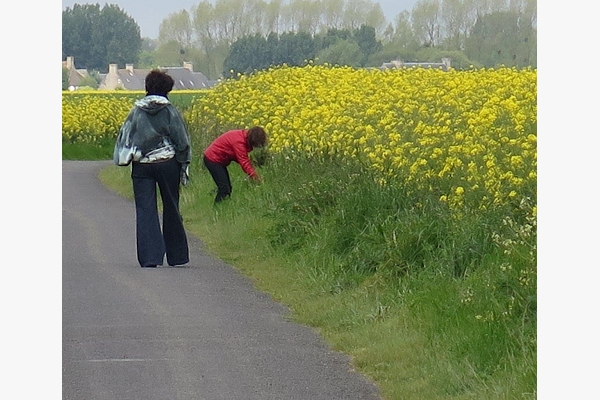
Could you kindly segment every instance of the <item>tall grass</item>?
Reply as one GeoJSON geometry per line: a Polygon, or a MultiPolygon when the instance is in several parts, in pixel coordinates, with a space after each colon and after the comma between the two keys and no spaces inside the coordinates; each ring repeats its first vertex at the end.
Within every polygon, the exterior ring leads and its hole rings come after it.
{"type": "MultiPolygon", "coordinates": [[[[359,293],[371,299],[370,308],[360,314],[350,314],[338,321],[356,324],[362,319],[367,325],[376,325],[390,318],[399,318],[412,325],[410,332],[418,331],[429,362],[424,361],[441,385],[438,395],[469,395],[489,386],[487,390],[504,392],[506,399],[534,392],[536,379],[536,288],[535,221],[515,222],[513,216],[528,213],[529,204],[509,205],[489,210],[465,211],[458,216],[435,198],[399,185],[380,185],[369,170],[339,162],[313,159],[291,165],[280,159],[268,167],[269,186],[261,199],[266,217],[274,222],[267,232],[271,245],[299,264],[299,268],[323,295],[332,298],[359,293]],[[444,361],[443,365],[435,365],[439,355],[444,361]]],[[[401,362],[393,350],[394,339],[390,339],[390,363],[401,362]]],[[[345,330],[348,323],[342,323],[337,329],[345,330]]],[[[384,381],[400,377],[385,376],[384,381]]]]}
{"type": "MultiPolygon", "coordinates": [[[[333,347],[352,355],[357,368],[374,379],[387,399],[497,399],[536,398],[536,336],[535,227],[506,217],[517,215],[522,204],[457,216],[442,203],[400,185],[381,185],[368,169],[336,159],[291,159],[282,154],[273,156],[260,170],[266,182],[257,186],[247,182],[237,165],[231,167],[234,190],[230,200],[218,206],[212,204],[214,184],[195,158],[192,168],[192,184],[182,191],[182,211],[186,225],[206,242],[209,249],[253,278],[258,286],[292,308],[296,321],[316,327],[333,347]]],[[[121,180],[129,186],[127,173],[121,167],[121,180]]]]}

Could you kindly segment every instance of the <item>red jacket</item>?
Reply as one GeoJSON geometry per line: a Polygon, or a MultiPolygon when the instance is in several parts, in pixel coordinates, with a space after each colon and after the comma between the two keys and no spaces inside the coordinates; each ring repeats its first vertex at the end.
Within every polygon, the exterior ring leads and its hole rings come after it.
{"type": "Polygon", "coordinates": [[[210,161],[227,167],[232,160],[239,163],[244,172],[251,177],[257,175],[250,161],[248,153],[254,149],[248,144],[247,137],[247,130],[232,130],[222,134],[216,139],[212,143],[204,152],[204,156],[210,161]]]}

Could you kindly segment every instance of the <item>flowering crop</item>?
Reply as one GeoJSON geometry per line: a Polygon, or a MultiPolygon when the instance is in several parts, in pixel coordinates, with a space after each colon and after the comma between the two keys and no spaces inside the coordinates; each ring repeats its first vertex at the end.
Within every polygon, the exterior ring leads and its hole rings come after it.
{"type": "Polygon", "coordinates": [[[74,95],[65,93],[62,98],[62,132],[63,142],[94,143],[115,139],[134,102],[134,98],[130,96],[120,96],[96,92],[83,95],[74,95]]]}
{"type": "MultiPolygon", "coordinates": [[[[121,126],[125,120],[135,101],[146,94],[142,91],[90,91],[86,92],[64,92],[62,99],[62,134],[63,142],[92,144],[115,140],[121,126]]],[[[178,90],[169,94],[169,99],[180,110],[185,109],[194,98],[204,95],[208,91],[188,90],[178,90]]]]}
{"type": "MultiPolygon", "coordinates": [[[[380,183],[398,184],[437,195],[441,201],[456,209],[466,206],[486,208],[509,203],[535,202],[537,154],[537,71],[530,69],[520,70],[508,68],[445,72],[431,69],[401,69],[385,71],[309,65],[302,68],[281,67],[226,81],[212,90],[194,94],[184,94],[187,107],[190,97],[196,97],[183,115],[192,132],[201,132],[203,136],[194,138],[196,145],[203,145],[225,129],[242,126],[261,125],[268,129],[271,152],[318,157],[343,157],[364,163],[380,173],[380,183]]],[[[63,94],[63,141],[93,143],[114,139],[135,100],[142,96],[143,92],[91,92],[82,95],[67,93],[63,94]]],[[[529,212],[535,216],[535,203],[529,212]]]]}
{"type": "MultiPolygon", "coordinates": [[[[279,67],[224,82],[207,96],[196,101],[187,114],[188,124],[212,135],[227,127],[261,125],[268,131],[271,151],[289,156],[304,154],[310,156],[340,156],[365,163],[381,173],[381,184],[402,182],[410,187],[439,195],[439,199],[456,210],[467,205],[483,208],[535,198],[537,154],[537,71],[530,69],[521,70],[505,68],[446,72],[430,69],[398,69],[385,71],[309,65],[301,68],[279,67]]],[[[535,206],[530,211],[535,215],[535,206]]]]}

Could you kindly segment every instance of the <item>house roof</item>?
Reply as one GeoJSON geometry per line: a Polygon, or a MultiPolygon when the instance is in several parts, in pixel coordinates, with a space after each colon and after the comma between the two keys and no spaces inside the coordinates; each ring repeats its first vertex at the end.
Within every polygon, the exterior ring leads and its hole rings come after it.
{"type": "Polygon", "coordinates": [[[69,69],[68,76],[68,82],[69,86],[79,86],[83,78],[83,75],[77,70],[73,68],[69,69]]]}
{"type": "MultiPolygon", "coordinates": [[[[110,88],[121,86],[127,90],[145,90],[145,78],[151,69],[136,69],[129,65],[125,68],[112,70],[115,72],[110,72],[104,77],[102,86],[110,88]]],[[[173,90],[194,89],[203,89],[210,88],[212,85],[205,75],[200,72],[195,72],[186,67],[159,67],[159,69],[170,75],[174,81],[174,85],[173,90]]]]}
{"type": "Polygon", "coordinates": [[[151,71],[146,69],[118,69],[117,74],[118,78],[124,89],[131,90],[145,90],[145,76],[151,71]]]}
{"type": "Polygon", "coordinates": [[[73,57],[69,57],[66,61],[62,61],[62,67],[68,69],[68,86],[79,86],[83,78],[90,75],[86,69],[77,69],[75,66],[73,57]]]}
{"type": "MultiPolygon", "coordinates": [[[[113,89],[121,87],[127,90],[145,90],[145,79],[151,69],[137,69],[133,68],[133,64],[126,64],[126,68],[118,69],[117,64],[110,64],[108,73],[104,74],[100,74],[101,79],[100,88],[109,89],[113,89]]],[[[173,90],[192,89],[205,89],[214,86],[216,82],[210,81],[203,73],[193,71],[192,63],[188,62],[184,62],[184,67],[157,67],[161,70],[164,71],[172,77],[174,81],[174,85],[173,90]]],[[[69,86],[78,86],[83,78],[89,75],[87,70],[75,68],[74,57],[69,56],[66,61],[62,61],[62,65],[69,70],[69,86]]]]}
{"type": "Polygon", "coordinates": [[[183,67],[167,67],[165,68],[160,68],[163,70],[173,78],[174,82],[174,90],[189,89],[205,89],[210,87],[210,83],[204,74],[197,72],[190,71],[190,69],[183,67]]]}

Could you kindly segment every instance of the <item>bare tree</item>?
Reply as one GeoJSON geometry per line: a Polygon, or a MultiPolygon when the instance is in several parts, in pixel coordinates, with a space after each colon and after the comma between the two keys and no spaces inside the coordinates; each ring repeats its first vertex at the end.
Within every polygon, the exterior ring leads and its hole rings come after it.
{"type": "Polygon", "coordinates": [[[279,33],[283,32],[283,18],[282,14],[283,4],[283,0],[269,0],[271,1],[267,4],[265,17],[266,31],[279,33]]]}
{"type": "Polygon", "coordinates": [[[411,15],[414,32],[419,41],[426,47],[434,47],[440,42],[440,4],[439,0],[419,0],[413,8],[411,15]]]}
{"type": "Polygon", "coordinates": [[[290,19],[290,23],[293,31],[298,32],[304,32],[315,35],[320,24],[321,14],[321,0],[290,0],[289,7],[289,11],[288,15],[290,19]]]}
{"type": "Polygon", "coordinates": [[[475,0],[474,5],[475,11],[478,16],[480,16],[494,12],[506,11],[508,6],[507,3],[508,0],[475,0]]]}
{"type": "Polygon", "coordinates": [[[395,26],[390,42],[392,42],[400,48],[405,49],[409,48],[418,47],[417,39],[416,39],[412,25],[411,16],[411,12],[404,10],[395,16],[394,22],[394,26],[395,26]]]}
{"type": "Polygon", "coordinates": [[[224,40],[229,44],[233,43],[237,38],[243,36],[247,31],[247,27],[244,26],[245,10],[244,5],[246,0],[217,0],[214,7],[213,19],[214,18],[218,28],[218,36],[220,40],[224,40]]]}
{"type": "Polygon", "coordinates": [[[344,6],[345,0],[328,0],[323,2],[322,7],[322,24],[321,31],[326,31],[331,28],[336,29],[340,29],[342,28],[344,12],[344,6]]]}
{"type": "Polygon", "coordinates": [[[526,20],[531,21],[532,25],[535,26],[537,25],[537,0],[509,0],[508,10],[516,13],[523,16],[526,20]]]}
{"type": "Polygon", "coordinates": [[[169,42],[176,42],[183,48],[188,48],[192,46],[194,34],[189,12],[185,10],[183,10],[171,14],[161,22],[159,29],[159,43],[162,44],[169,42]]]}
{"type": "Polygon", "coordinates": [[[218,40],[218,29],[214,20],[213,15],[214,11],[213,6],[209,1],[205,0],[192,7],[193,25],[197,40],[197,42],[204,51],[207,52],[213,48],[218,40]]]}
{"type": "Polygon", "coordinates": [[[385,16],[379,3],[377,2],[372,4],[370,9],[365,16],[364,24],[365,24],[374,28],[376,33],[377,37],[382,37],[384,32],[387,25],[387,21],[385,16]]]}
{"type": "Polygon", "coordinates": [[[470,7],[474,0],[442,0],[441,9],[441,19],[443,27],[443,36],[446,40],[446,43],[449,48],[460,50],[464,49],[464,41],[470,27],[475,22],[474,13],[469,11],[473,9],[470,7]]]}
{"type": "Polygon", "coordinates": [[[267,28],[266,20],[267,18],[267,3],[263,0],[246,0],[247,2],[246,6],[247,18],[247,22],[249,26],[250,30],[263,36],[266,36],[270,32],[267,28]]]}
{"type": "Polygon", "coordinates": [[[362,25],[365,24],[365,17],[371,9],[372,2],[368,0],[347,0],[347,3],[345,9],[343,21],[343,28],[352,30],[357,29],[362,25]]]}

